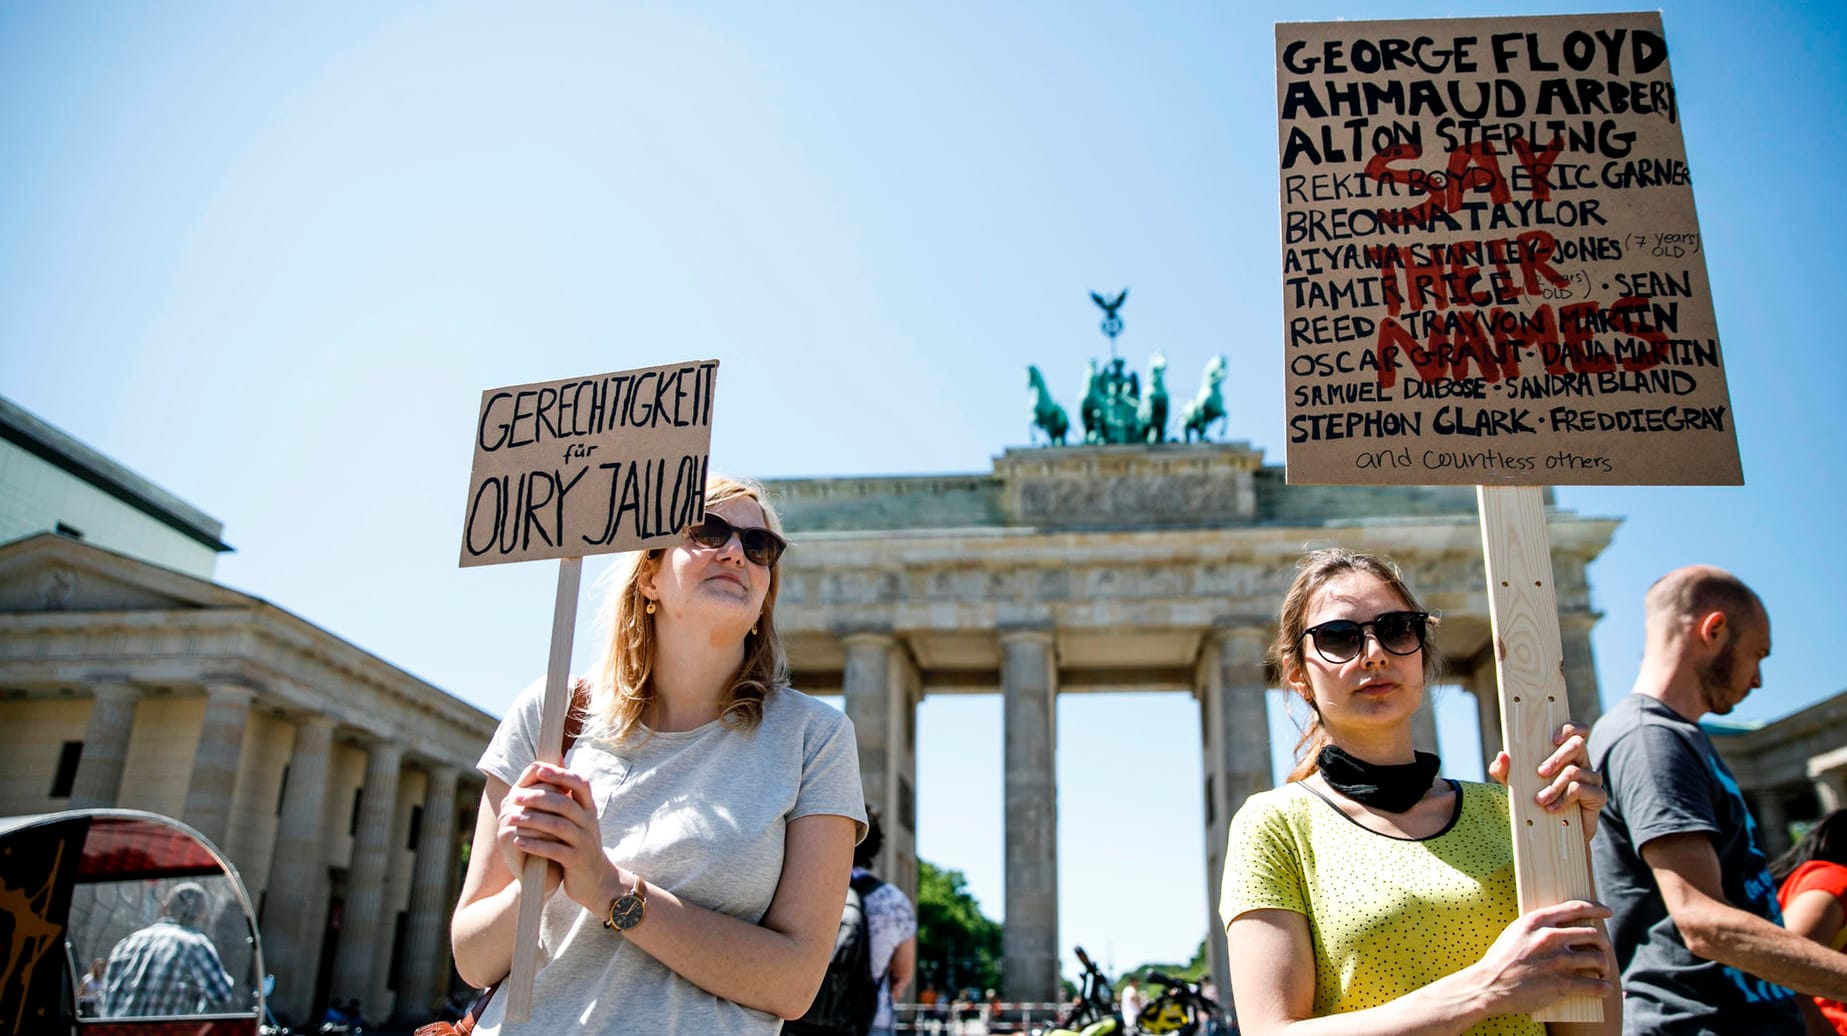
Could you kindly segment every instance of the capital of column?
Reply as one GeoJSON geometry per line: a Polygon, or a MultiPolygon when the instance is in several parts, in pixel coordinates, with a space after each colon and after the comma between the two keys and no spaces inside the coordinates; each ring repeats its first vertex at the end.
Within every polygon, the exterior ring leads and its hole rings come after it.
{"type": "Polygon", "coordinates": [[[1013,627],[999,630],[997,636],[1002,646],[1037,644],[1050,648],[1055,640],[1055,630],[1043,627],[1013,627]]]}
{"type": "Polygon", "coordinates": [[[208,705],[240,705],[247,706],[255,699],[257,692],[252,688],[244,684],[225,681],[209,680],[204,684],[208,705]]]}
{"type": "Polygon", "coordinates": [[[871,648],[882,648],[889,649],[896,646],[897,638],[892,632],[884,630],[856,630],[840,636],[841,643],[849,650],[871,648]]]}
{"type": "Polygon", "coordinates": [[[382,730],[377,727],[365,724],[356,716],[330,712],[321,714],[331,718],[335,724],[341,728],[341,742],[369,751],[379,745],[402,745],[402,739],[394,732],[382,730]]]}
{"type": "Polygon", "coordinates": [[[97,702],[117,705],[133,703],[143,695],[142,689],[125,677],[115,676],[99,676],[88,679],[85,684],[97,702]]]}
{"type": "Polygon", "coordinates": [[[369,733],[360,737],[359,744],[367,752],[369,769],[378,770],[388,765],[395,769],[401,766],[407,748],[401,742],[385,737],[369,733]]]}
{"type": "Polygon", "coordinates": [[[1563,610],[1558,613],[1558,621],[1561,632],[1588,633],[1603,616],[1602,612],[1575,610],[1563,610]]]}
{"type": "Polygon", "coordinates": [[[288,713],[285,718],[300,730],[325,730],[330,735],[338,725],[338,719],[330,714],[319,712],[288,713]]]}
{"type": "Polygon", "coordinates": [[[1219,647],[1222,663],[1230,665],[1265,665],[1270,638],[1270,633],[1266,623],[1255,620],[1249,623],[1216,626],[1213,630],[1213,637],[1219,647]]]}

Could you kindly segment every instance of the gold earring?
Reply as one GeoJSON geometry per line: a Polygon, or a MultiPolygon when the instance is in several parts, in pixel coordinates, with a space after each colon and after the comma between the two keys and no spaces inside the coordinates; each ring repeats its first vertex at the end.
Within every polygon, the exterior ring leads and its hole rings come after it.
{"type": "Polygon", "coordinates": [[[754,635],[758,634],[758,625],[754,623],[750,630],[750,634],[754,635]]]}
{"type": "Polygon", "coordinates": [[[656,606],[653,601],[649,601],[645,607],[645,612],[650,615],[654,614],[656,611],[656,606]]]}

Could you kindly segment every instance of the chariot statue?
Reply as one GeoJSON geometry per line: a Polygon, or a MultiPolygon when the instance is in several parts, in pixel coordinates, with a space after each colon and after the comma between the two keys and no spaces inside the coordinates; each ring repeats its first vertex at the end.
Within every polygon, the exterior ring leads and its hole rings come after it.
{"type": "MultiPolygon", "coordinates": [[[[1083,443],[1093,445],[1159,444],[1169,442],[1166,429],[1170,413],[1169,395],[1165,382],[1166,359],[1159,351],[1150,356],[1145,383],[1116,353],[1115,340],[1125,326],[1119,312],[1129,292],[1126,288],[1111,299],[1093,291],[1089,297],[1105,313],[1099,329],[1110,339],[1111,353],[1109,360],[1087,359],[1083,376],[1083,390],[1078,409],[1083,443]]],[[[1198,395],[1180,409],[1184,442],[1207,441],[1213,424],[1223,425],[1227,418],[1219,388],[1227,370],[1225,358],[1217,355],[1208,362],[1198,395]]],[[[1034,443],[1042,436],[1046,445],[1065,445],[1070,428],[1069,415],[1053,398],[1038,367],[1027,366],[1034,443]]]]}

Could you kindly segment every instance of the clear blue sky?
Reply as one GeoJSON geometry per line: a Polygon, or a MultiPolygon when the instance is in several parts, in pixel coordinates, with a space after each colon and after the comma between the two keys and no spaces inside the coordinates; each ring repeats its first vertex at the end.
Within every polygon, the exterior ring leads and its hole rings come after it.
{"type": "MultiPolygon", "coordinates": [[[[1037,362],[1070,407],[1084,359],[1104,351],[1087,291],[1132,288],[1121,347],[1137,366],[1164,350],[1175,392],[1190,394],[1209,355],[1229,357],[1230,433],[1283,460],[1283,405],[1272,22],[1623,9],[1615,6],[1292,4],[153,4],[36,2],[0,8],[0,393],[226,521],[222,581],[264,597],[495,713],[544,665],[553,567],[541,564],[462,571],[455,566],[473,415],[481,388],[713,355],[722,358],[714,463],[757,476],[986,471],[991,456],[1028,436],[1023,366],[1037,362]]],[[[1847,460],[1836,396],[1847,383],[1847,355],[1830,307],[1847,298],[1838,171],[1846,164],[1840,7],[1830,4],[1663,3],[1747,482],[1744,488],[1561,489],[1564,506],[1625,522],[1592,573],[1604,698],[1626,692],[1639,654],[1639,597],[1651,579],[1696,559],[1730,566],[1764,593],[1774,619],[1775,653],[1741,718],[1774,718],[1847,686],[1838,658],[1847,557],[1838,542],[1847,460]]],[[[1197,714],[1183,697],[1068,699],[1060,712],[1062,941],[1081,942],[1117,967],[1188,956],[1204,932],[1197,714]],[[1101,909],[1128,893],[1137,909],[1101,909]]],[[[998,702],[929,699],[920,710],[920,853],[963,871],[992,914],[1002,907],[998,702]]],[[[1473,721],[1451,708],[1443,729],[1468,733],[1473,721]]]]}

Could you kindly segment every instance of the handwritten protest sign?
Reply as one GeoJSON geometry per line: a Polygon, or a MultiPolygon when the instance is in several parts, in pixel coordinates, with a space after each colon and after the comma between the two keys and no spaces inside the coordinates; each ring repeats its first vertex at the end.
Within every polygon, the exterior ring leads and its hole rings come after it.
{"type": "MultiPolygon", "coordinates": [[[[1542,486],[1549,484],[1741,484],[1742,474],[1665,39],[1658,13],[1278,25],[1277,58],[1289,479],[1292,484],[1477,484],[1504,741],[1511,757],[1510,808],[1520,910],[1589,897],[1593,886],[1577,811],[1553,818],[1530,801],[1541,785],[1534,772],[1567,712],[1542,486]]],[[[1542,1021],[1599,1021],[1601,1003],[1577,996],[1535,1014],[1542,1021]]]]}
{"type": "MultiPolygon", "coordinates": [[[[569,671],[583,556],[673,544],[682,528],[703,516],[717,360],[704,360],[484,391],[474,433],[475,450],[460,558],[462,567],[558,558],[559,572],[537,751],[538,761],[559,765],[570,698],[569,671]]],[[[520,872],[521,896],[505,1002],[505,1020],[518,1024],[528,1019],[537,965],[546,859],[528,855],[520,872]]]]}
{"type": "Polygon", "coordinates": [[[460,560],[462,567],[623,551],[671,544],[680,528],[702,516],[717,360],[707,360],[489,390],[482,394],[460,560]]]}
{"type": "Polygon", "coordinates": [[[1290,483],[1332,484],[1741,484],[1742,474],[1674,88],[1659,13],[1519,18],[1281,24],[1276,29],[1290,483]]]}

